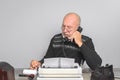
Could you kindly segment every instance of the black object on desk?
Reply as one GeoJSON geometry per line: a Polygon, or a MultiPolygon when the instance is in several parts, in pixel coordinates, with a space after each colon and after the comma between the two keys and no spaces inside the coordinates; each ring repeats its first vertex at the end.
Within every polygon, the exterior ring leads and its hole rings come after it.
{"type": "Polygon", "coordinates": [[[34,78],[35,75],[33,74],[29,75],[23,74],[19,74],[19,77],[27,77],[34,78]]]}
{"type": "Polygon", "coordinates": [[[116,80],[114,78],[113,65],[106,64],[105,66],[101,66],[97,68],[93,71],[91,75],[91,79],[89,80],[116,80]]]}

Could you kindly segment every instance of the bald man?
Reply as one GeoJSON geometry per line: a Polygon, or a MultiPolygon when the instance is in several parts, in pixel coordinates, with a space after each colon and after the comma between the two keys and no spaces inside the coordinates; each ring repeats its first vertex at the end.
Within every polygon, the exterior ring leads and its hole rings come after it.
{"type": "Polygon", "coordinates": [[[80,26],[81,20],[79,15],[75,13],[69,13],[67,14],[66,14],[63,20],[62,27],[61,26],[62,32],[62,33],[54,35],[53,38],[52,38],[50,43],[46,54],[43,58],[43,59],[39,61],[33,60],[31,61],[30,65],[31,69],[37,69],[43,62],[45,57],[46,58],[52,58],[59,57],[74,58],[76,63],[80,64],[79,65],[85,61],[86,61],[87,65],[93,70],[101,65],[102,61],[102,60],[98,54],[96,52],[94,48],[94,46],[91,38],[87,36],[81,34],[81,32],[82,28],[80,26]]]}

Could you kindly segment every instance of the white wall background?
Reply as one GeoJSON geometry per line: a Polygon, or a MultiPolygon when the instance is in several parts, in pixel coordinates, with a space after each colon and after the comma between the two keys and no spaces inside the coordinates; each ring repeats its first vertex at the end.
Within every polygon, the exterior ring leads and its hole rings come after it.
{"type": "Polygon", "coordinates": [[[81,25],[84,29],[82,33],[83,34],[90,36],[93,40],[96,50],[102,58],[103,60],[103,64],[101,65],[107,64],[105,63],[113,64],[115,68],[120,68],[120,63],[118,62],[120,57],[120,0],[0,0],[0,61],[6,61],[13,65],[16,68],[22,68],[29,67],[29,64],[32,59],[40,60],[45,54],[49,44],[50,40],[54,34],[61,32],[61,25],[63,17],[66,13],[70,12],[74,12],[78,13],[81,17],[82,21],[81,25]]]}

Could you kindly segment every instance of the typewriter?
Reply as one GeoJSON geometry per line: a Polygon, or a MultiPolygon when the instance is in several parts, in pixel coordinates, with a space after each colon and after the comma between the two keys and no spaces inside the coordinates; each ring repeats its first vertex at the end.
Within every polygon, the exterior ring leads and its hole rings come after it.
{"type": "Polygon", "coordinates": [[[56,80],[56,79],[60,80],[64,79],[65,80],[69,80],[67,79],[72,80],[83,80],[82,72],[82,68],[80,67],[78,63],[75,63],[75,60],[71,58],[47,58],[43,60],[45,61],[44,62],[41,67],[39,67],[38,71],[38,75],[37,80],[56,80]]]}

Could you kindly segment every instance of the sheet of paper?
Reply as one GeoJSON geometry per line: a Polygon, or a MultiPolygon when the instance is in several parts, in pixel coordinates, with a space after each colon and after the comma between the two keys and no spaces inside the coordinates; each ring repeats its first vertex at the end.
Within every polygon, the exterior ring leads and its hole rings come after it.
{"type": "Polygon", "coordinates": [[[23,72],[23,74],[27,74],[28,75],[32,74],[36,75],[37,74],[37,70],[36,70],[24,69],[23,72]]]}
{"type": "Polygon", "coordinates": [[[43,66],[48,68],[51,67],[59,67],[59,58],[46,58],[45,57],[43,66]]]}
{"type": "Polygon", "coordinates": [[[42,66],[48,68],[53,68],[51,67],[56,68],[69,68],[74,67],[75,60],[72,58],[64,58],[59,57],[55,58],[46,58],[45,57],[44,62],[42,66]]]}
{"type": "Polygon", "coordinates": [[[60,66],[64,68],[73,68],[74,66],[75,60],[72,58],[60,58],[60,66]]]}

